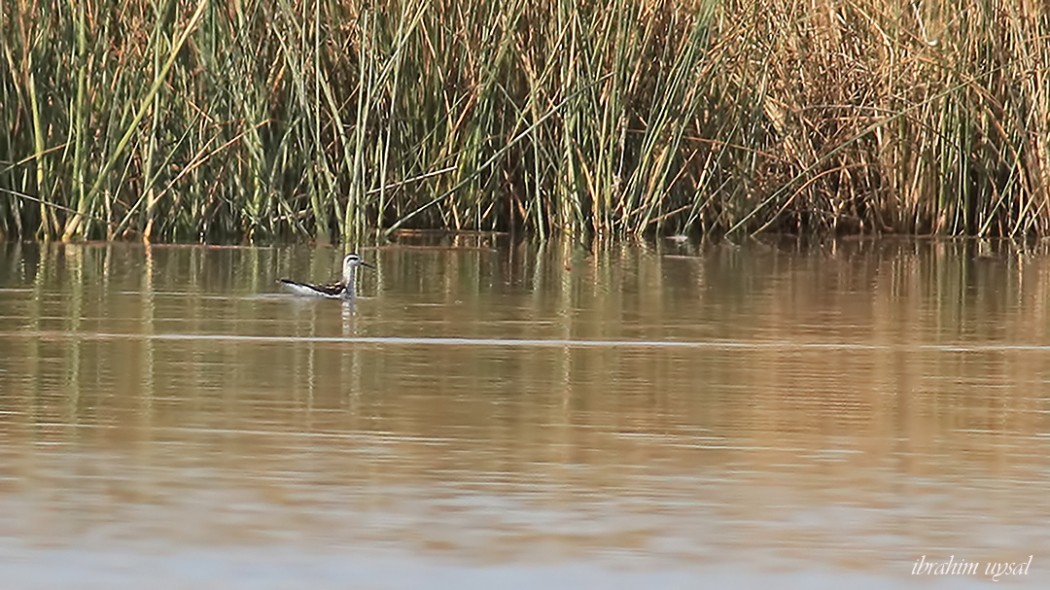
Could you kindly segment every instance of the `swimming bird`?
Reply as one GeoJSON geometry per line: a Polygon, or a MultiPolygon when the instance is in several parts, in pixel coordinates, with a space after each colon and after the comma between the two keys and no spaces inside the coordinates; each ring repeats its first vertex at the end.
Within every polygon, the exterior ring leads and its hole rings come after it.
{"type": "Polygon", "coordinates": [[[300,295],[352,300],[356,297],[355,288],[355,278],[357,267],[362,266],[375,269],[374,266],[364,261],[356,254],[350,253],[343,258],[342,281],[334,283],[319,285],[315,285],[282,278],[277,281],[293,293],[300,295]]]}

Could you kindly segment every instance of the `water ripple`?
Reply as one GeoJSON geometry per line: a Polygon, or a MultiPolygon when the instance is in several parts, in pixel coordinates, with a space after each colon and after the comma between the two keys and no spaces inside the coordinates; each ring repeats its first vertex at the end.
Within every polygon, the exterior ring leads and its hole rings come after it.
{"type": "Polygon", "coordinates": [[[1014,344],[995,342],[969,344],[965,343],[930,343],[876,344],[852,342],[803,342],[792,340],[765,340],[751,341],[729,340],[701,340],[697,341],[665,340],[536,339],[448,337],[348,336],[302,336],[226,334],[77,332],[55,331],[0,331],[0,337],[62,341],[211,341],[253,343],[335,343],[401,346],[464,346],[530,348],[646,348],[734,350],[821,350],[962,352],[967,353],[996,352],[1050,352],[1050,345],[1014,344]]]}

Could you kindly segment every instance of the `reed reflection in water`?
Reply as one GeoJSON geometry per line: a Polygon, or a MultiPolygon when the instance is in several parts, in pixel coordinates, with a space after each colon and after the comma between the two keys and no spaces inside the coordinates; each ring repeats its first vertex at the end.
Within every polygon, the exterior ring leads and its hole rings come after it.
{"type": "Polygon", "coordinates": [[[859,241],[809,249],[767,246],[616,245],[591,253],[568,244],[528,245],[461,237],[433,247],[395,246],[361,252],[379,268],[364,275],[357,306],[287,297],[273,283],[278,275],[322,280],[337,275],[342,252],[331,249],[7,245],[0,272],[0,574],[18,587],[204,586],[209,587],[377,587],[510,586],[696,587],[703,582],[743,588],[776,581],[793,587],[955,587],[988,583],[986,576],[911,577],[915,560],[1023,561],[1034,555],[1029,574],[1007,580],[1012,587],[1046,584],[1050,376],[1050,257],[1003,244],[859,241]]]}

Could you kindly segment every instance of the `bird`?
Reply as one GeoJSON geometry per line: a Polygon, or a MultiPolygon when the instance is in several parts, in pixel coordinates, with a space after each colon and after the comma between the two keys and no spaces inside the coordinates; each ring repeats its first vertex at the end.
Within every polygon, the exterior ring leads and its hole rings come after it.
{"type": "Polygon", "coordinates": [[[373,265],[362,260],[357,254],[352,253],[344,256],[342,268],[342,281],[328,284],[316,285],[283,278],[277,280],[280,284],[293,293],[300,295],[340,299],[347,300],[352,300],[356,297],[355,288],[355,278],[357,267],[362,266],[375,269],[373,265]]]}

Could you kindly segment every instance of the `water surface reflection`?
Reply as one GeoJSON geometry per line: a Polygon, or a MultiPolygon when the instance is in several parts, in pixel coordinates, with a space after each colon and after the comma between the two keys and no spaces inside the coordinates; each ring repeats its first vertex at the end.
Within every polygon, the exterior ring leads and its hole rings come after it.
{"type": "Polygon", "coordinates": [[[1050,257],[1008,246],[919,242],[837,244],[818,248],[615,245],[592,253],[567,244],[511,245],[461,237],[438,248],[390,247],[362,252],[380,268],[363,278],[357,305],[291,298],[277,292],[276,276],[326,279],[337,274],[341,252],[330,249],[7,245],[0,270],[0,574],[22,587],[151,585],[228,587],[326,587],[511,586],[695,587],[703,581],[744,588],[777,581],[795,587],[956,587],[987,582],[986,577],[911,578],[919,556],[987,562],[1034,558],[1029,574],[1008,583],[1040,588],[1046,582],[1048,450],[1050,257]]]}

